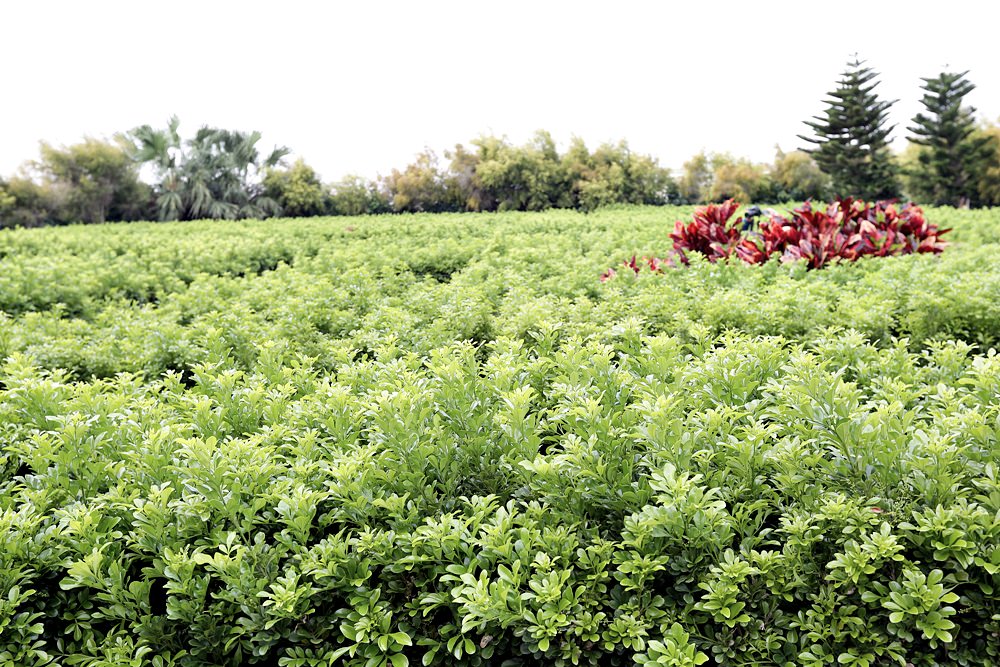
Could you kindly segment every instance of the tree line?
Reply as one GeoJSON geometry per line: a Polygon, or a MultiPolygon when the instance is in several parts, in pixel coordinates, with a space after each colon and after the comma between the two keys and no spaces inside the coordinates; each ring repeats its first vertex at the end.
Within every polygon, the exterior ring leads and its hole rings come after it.
{"type": "Polygon", "coordinates": [[[805,123],[812,133],[799,135],[811,147],[786,153],[779,148],[772,163],[759,163],[723,153],[700,153],[690,158],[676,175],[648,155],[634,153],[624,140],[590,149],[577,137],[560,153],[550,133],[540,130],[524,145],[515,145],[504,137],[484,136],[439,154],[426,149],[410,164],[375,180],[352,175],[328,184],[302,159],[287,164],[288,149],[281,146],[262,154],[259,133],[201,127],[192,138],[182,140],[176,116],[162,130],[145,124],[108,140],[88,138],[79,144],[58,147],[42,142],[39,159],[26,164],[18,175],[0,180],[0,227],[153,219],[252,218],[421,212],[532,210],[571,208],[587,211],[614,204],[704,203],[734,198],[744,202],[777,202],[848,195],[870,199],[907,197],[924,204],[963,206],[1000,206],[1000,125],[975,121],[975,110],[962,103],[974,86],[964,73],[945,72],[924,80],[923,111],[912,119],[908,148],[898,156],[889,150],[888,109],[896,102],[879,99],[877,73],[855,57],[829,94],[823,112],[805,123]]]}

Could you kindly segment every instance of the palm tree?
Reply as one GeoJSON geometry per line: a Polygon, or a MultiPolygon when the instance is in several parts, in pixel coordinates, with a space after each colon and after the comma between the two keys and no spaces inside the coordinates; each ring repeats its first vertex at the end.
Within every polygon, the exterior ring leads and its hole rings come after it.
{"type": "Polygon", "coordinates": [[[281,208],[275,200],[265,195],[261,181],[266,170],[278,166],[290,151],[284,147],[276,147],[263,161],[256,147],[262,135],[256,131],[249,133],[202,126],[191,140],[182,143],[178,133],[179,122],[176,116],[171,118],[166,130],[156,130],[147,125],[137,127],[129,133],[134,145],[133,158],[140,162],[151,164],[157,179],[157,209],[160,220],[207,218],[219,219],[260,218],[281,214],[281,208]]]}
{"type": "Polygon", "coordinates": [[[182,156],[181,140],[178,132],[179,120],[177,116],[172,116],[165,130],[157,130],[148,125],[139,126],[128,133],[133,145],[132,158],[140,163],[152,165],[157,183],[156,192],[156,202],[159,220],[176,220],[182,217],[184,210],[184,201],[178,165],[178,161],[182,156]]]}

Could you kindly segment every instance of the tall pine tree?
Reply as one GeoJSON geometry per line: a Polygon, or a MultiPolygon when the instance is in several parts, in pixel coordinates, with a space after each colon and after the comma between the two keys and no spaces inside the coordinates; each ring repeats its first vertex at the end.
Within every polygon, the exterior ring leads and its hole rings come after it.
{"type": "Polygon", "coordinates": [[[963,98],[976,87],[965,78],[967,71],[960,73],[940,73],[936,78],[923,78],[925,94],[921,100],[928,113],[919,113],[913,119],[914,126],[907,129],[915,135],[910,141],[921,146],[916,167],[910,171],[911,195],[925,203],[939,205],[966,206],[979,204],[977,174],[990,152],[989,139],[976,131],[974,116],[975,108],[962,106],[963,98]]]}
{"type": "Polygon", "coordinates": [[[808,150],[822,170],[832,178],[834,190],[838,195],[874,199],[899,197],[900,189],[897,170],[889,150],[887,139],[894,126],[886,126],[887,110],[895,101],[883,101],[873,92],[877,85],[877,74],[855,57],[839,80],[837,89],[830,92],[825,113],[805,123],[814,130],[815,136],[798,136],[817,147],[808,150]]]}

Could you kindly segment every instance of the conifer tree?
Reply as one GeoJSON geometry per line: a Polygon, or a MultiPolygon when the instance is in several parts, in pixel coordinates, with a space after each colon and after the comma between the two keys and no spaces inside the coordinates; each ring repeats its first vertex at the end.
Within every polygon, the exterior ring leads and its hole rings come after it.
{"type": "Polygon", "coordinates": [[[897,197],[900,191],[897,171],[888,147],[888,138],[894,126],[887,126],[887,111],[895,101],[882,101],[874,92],[877,74],[855,57],[839,80],[837,89],[830,92],[825,113],[814,117],[815,121],[804,121],[814,130],[815,136],[798,135],[802,139],[817,146],[806,151],[811,153],[823,172],[831,177],[835,192],[841,196],[852,196],[867,199],[879,199],[897,197]]]}
{"type": "Polygon", "coordinates": [[[907,128],[915,135],[910,141],[922,147],[917,157],[918,163],[910,172],[911,194],[926,204],[961,206],[978,205],[978,172],[989,151],[988,138],[976,132],[973,107],[962,107],[963,98],[976,87],[965,78],[967,71],[960,73],[941,72],[936,78],[923,78],[925,95],[921,99],[927,113],[918,113],[913,119],[914,126],[907,128]]]}

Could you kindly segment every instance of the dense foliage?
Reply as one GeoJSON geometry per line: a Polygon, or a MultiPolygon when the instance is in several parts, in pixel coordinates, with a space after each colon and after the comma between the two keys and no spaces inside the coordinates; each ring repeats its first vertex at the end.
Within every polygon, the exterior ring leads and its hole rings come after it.
{"type": "Polygon", "coordinates": [[[781,202],[814,198],[819,199],[829,198],[832,186],[829,177],[821,171],[813,158],[803,151],[784,152],[778,147],[773,164],[754,163],[749,160],[726,154],[700,152],[684,163],[678,182],[675,202],[691,204],[709,202],[721,202],[731,198],[741,201],[754,202],[781,202]]]}
{"type": "Polygon", "coordinates": [[[985,206],[1000,206],[1000,123],[992,123],[984,122],[976,129],[976,138],[981,139],[986,148],[984,160],[980,164],[976,179],[978,186],[979,202],[985,206]]]}
{"type": "Polygon", "coordinates": [[[600,283],[595,279],[612,257],[653,252],[689,209],[629,208],[586,215],[563,212],[81,227],[0,232],[0,429],[0,665],[114,665],[553,665],[997,665],[1000,661],[1000,487],[1000,360],[991,349],[1000,342],[1000,223],[995,213],[931,209],[927,219],[953,229],[948,252],[853,262],[808,272],[804,264],[709,262],[692,255],[688,269],[600,283]]]}
{"type": "Polygon", "coordinates": [[[807,122],[815,134],[802,138],[816,147],[809,150],[777,151],[773,163],[760,163],[726,153],[701,152],[688,159],[677,173],[660,165],[654,157],[633,152],[625,141],[603,144],[592,150],[575,136],[561,153],[551,133],[540,130],[524,145],[515,145],[503,136],[483,135],[442,155],[426,148],[408,165],[373,179],[350,174],[328,184],[301,157],[288,166],[286,148],[276,148],[265,157],[258,152],[260,133],[201,127],[192,138],[182,139],[176,116],[161,130],[145,124],[107,142],[89,138],[77,145],[56,147],[43,143],[39,160],[27,164],[16,177],[0,178],[0,228],[146,219],[230,219],[431,212],[536,211],[559,208],[589,211],[608,206],[714,203],[735,199],[759,204],[840,197],[885,198],[901,195],[927,205],[1000,206],[1000,128],[988,122],[975,126],[972,109],[960,106],[965,95],[975,87],[963,74],[944,73],[925,80],[924,113],[916,115],[909,146],[900,156],[889,153],[886,114],[890,104],[874,94],[876,73],[855,60],[830,96],[824,113],[807,122]]]}
{"type": "MultiPolygon", "coordinates": [[[[816,209],[810,201],[791,211],[788,217],[770,209],[755,231],[757,215],[763,215],[758,206],[752,215],[747,214],[733,219],[739,205],[733,200],[696,209],[690,222],[677,221],[670,236],[673,243],[672,255],[665,258],[645,258],[645,262],[637,262],[634,256],[623,263],[638,275],[644,264],[654,271],[689,263],[690,253],[695,252],[712,262],[735,256],[749,264],[762,264],[774,257],[785,263],[803,261],[809,269],[823,268],[833,262],[856,261],[864,257],[884,257],[917,253],[941,253],[948,244],[940,238],[950,229],[941,229],[927,221],[921,208],[911,204],[898,207],[893,203],[884,201],[869,203],[849,199],[836,201],[816,209]]],[[[610,269],[600,278],[605,282],[617,273],[610,269]]]]}
{"type": "Polygon", "coordinates": [[[980,199],[977,177],[991,156],[990,138],[976,132],[974,108],[962,106],[963,100],[976,87],[965,77],[969,72],[957,73],[942,72],[937,77],[924,79],[925,96],[921,99],[927,113],[918,113],[913,120],[914,126],[908,129],[915,135],[911,141],[922,148],[917,154],[918,165],[912,171],[911,180],[915,196],[930,204],[958,206],[979,205],[980,199]]]}
{"type": "Polygon", "coordinates": [[[878,84],[878,74],[858,59],[849,62],[835,90],[829,92],[825,111],[806,123],[813,131],[812,135],[799,137],[816,146],[809,150],[822,170],[832,178],[834,192],[841,197],[855,196],[867,199],[896,198],[900,193],[898,174],[889,149],[888,138],[894,126],[888,126],[888,110],[895,101],[882,101],[874,91],[878,84]]]}
{"type": "Polygon", "coordinates": [[[31,227],[70,222],[100,223],[109,220],[129,220],[146,219],[148,212],[149,187],[140,181],[138,165],[131,159],[127,145],[122,141],[107,142],[88,138],[81,143],[61,148],[42,142],[39,160],[29,163],[24,173],[8,180],[0,179],[0,227],[31,227]]]}
{"type": "Polygon", "coordinates": [[[259,132],[248,133],[204,126],[200,128],[193,137],[185,141],[179,135],[179,119],[173,116],[165,129],[160,130],[144,125],[131,130],[128,137],[134,142],[133,157],[138,163],[150,165],[155,170],[157,183],[154,189],[156,215],[159,220],[222,219],[238,219],[273,216],[281,213],[281,206],[269,194],[261,181],[266,171],[277,166],[289,151],[286,147],[276,147],[265,157],[260,154],[257,145],[261,137],[259,132]]]}
{"type": "MultiPolygon", "coordinates": [[[[273,167],[266,170],[263,182],[265,195],[280,206],[281,214],[288,217],[310,217],[328,214],[329,208],[329,196],[317,173],[300,158],[290,168],[282,169],[273,167]]],[[[362,210],[354,214],[366,213],[368,211],[362,210]]]]}

